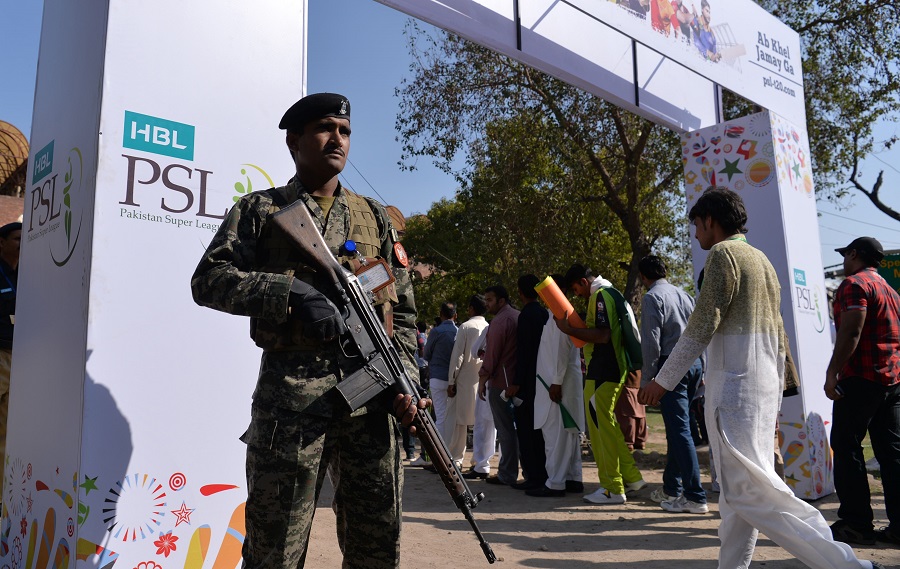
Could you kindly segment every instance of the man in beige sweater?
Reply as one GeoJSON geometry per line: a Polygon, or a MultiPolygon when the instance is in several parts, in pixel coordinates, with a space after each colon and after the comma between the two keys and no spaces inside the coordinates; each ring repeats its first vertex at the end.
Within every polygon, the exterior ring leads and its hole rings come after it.
{"type": "Polygon", "coordinates": [[[849,545],[834,541],[827,523],[817,509],[797,498],[774,471],[773,427],[776,423],[783,387],[786,339],[780,312],[780,286],[774,268],[762,252],[749,245],[744,235],[747,218],[743,202],[737,193],[723,188],[708,188],[688,213],[701,247],[709,252],[704,270],[706,277],[686,329],[655,379],[640,390],[642,403],[656,405],[663,394],[677,385],[699,355],[706,349],[708,358],[706,381],[706,421],[709,428],[710,448],[716,457],[721,487],[719,506],[721,518],[719,566],[724,569],[748,569],[759,530],[811,568],[855,569],[879,566],[871,562],[858,560],[849,545]]]}

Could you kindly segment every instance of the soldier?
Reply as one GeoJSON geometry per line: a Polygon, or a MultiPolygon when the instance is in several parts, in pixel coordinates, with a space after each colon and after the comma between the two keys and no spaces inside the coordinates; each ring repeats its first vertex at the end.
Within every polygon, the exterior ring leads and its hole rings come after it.
{"type": "Polygon", "coordinates": [[[332,388],[352,369],[338,342],[346,325],[328,295],[332,292],[280,230],[268,222],[272,214],[299,200],[308,207],[330,249],[352,270],[360,267],[348,241],[352,239],[362,257],[386,259],[397,282],[376,295],[375,305],[413,377],[418,377],[413,355],[416,347],[414,298],[406,267],[408,261],[383,205],[342,188],[337,176],[345,166],[350,142],[350,106],[346,97],[322,92],[299,99],[284,115],[278,127],[287,131],[286,142],[296,166],[296,176],[285,186],[244,195],[226,217],[191,279],[193,295],[197,304],[250,318],[250,336],[263,350],[260,372],[253,398],[250,426],[240,439],[247,444],[247,474],[246,537],[243,547],[244,568],[303,568],[312,520],[325,472],[329,472],[335,491],[333,506],[337,517],[338,543],[345,557],[344,567],[389,568],[399,567],[402,481],[395,413],[408,425],[415,411],[407,397],[384,394],[351,414],[332,388]]]}

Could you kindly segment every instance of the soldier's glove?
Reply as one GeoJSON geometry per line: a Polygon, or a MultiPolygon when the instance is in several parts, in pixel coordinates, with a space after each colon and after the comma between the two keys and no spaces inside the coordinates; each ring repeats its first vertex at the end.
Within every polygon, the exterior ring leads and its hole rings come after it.
{"type": "Polygon", "coordinates": [[[332,302],[312,286],[296,278],[292,282],[288,302],[292,316],[299,319],[303,322],[304,334],[309,337],[325,341],[330,341],[345,333],[347,329],[338,309],[332,302]]]}

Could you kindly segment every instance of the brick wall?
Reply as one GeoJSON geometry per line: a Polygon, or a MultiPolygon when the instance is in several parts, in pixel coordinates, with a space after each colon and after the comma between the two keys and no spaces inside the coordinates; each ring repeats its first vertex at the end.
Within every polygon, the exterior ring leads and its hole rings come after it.
{"type": "Polygon", "coordinates": [[[10,196],[0,195],[0,226],[4,225],[11,222],[20,220],[23,215],[24,203],[24,198],[10,196]]]}

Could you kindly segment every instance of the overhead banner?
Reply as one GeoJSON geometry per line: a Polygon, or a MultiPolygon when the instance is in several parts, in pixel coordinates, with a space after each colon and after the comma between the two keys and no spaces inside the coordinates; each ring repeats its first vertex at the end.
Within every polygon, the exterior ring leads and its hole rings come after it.
{"type": "MultiPolygon", "coordinates": [[[[636,40],[648,48],[706,78],[800,125],[806,125],[799,35],[752,0],[631,0],[616,2],[601,0],[546,0],[547,5],[554,5],[553,10],[565,9],[559,5],[574,8],[587,17],[603,22],[636,40]]],[[[677,83],[669,86],[680,90],[681,86],[677,83]]]]}
{"type": "Polygon", "coordinates": [[[240,564],[246,494],[242,434],[246,428],[261,354],[249,337],[249,320],[198,307],[191,298],[190,276],[229,208],[245,193],[285,183],[294,172],[278,122],[282,113],[305,92],[305,2],[293,0],[226,1],[45,0],[23,236],[0,547],[0,564],[11,569],[63,569],[77,565],[109,569],[234,568],[240,564]]]}
{"type": "Polygon", "coordinates": [[[805,124],[805,113],[799,35],[751,0],[707,0],[691,3],[667,0],[527,0],[377,0],[388,5],[537,68],[640,115],[683,132],[710,126],[719,121],[716,83],[799,124],[805,124]]]}
{"type": "Polygon", "coordinates": [[[688,69],[665,60],[604,23],[563,2],[544,0],[521,1],[501,0],[376,0],[382,3],[487,47],[558,78],[630,111],[679,131],[691,130],[717,123],[717,105],[715,84],[688,69]],[[680,86],[675,93],[667,86],[673,82],[680,86]]]}
{"type": "MultiPolygon", "coordinates": [[[[781,287],[782,316],[801,382],[800,395],[783,399],[780,420],[781,449],[785,464],[786,481],[799,498],[815,499],[833,492],[832,464],[829,440],[832,407],[821,386],[832,349],[829,314],[819,242],[817,214],[808,140],[805,130],[772,113],[763,112],[683,135],[682,142],[688,210],[707,187],[713,186],[726,187],[741,195],[747,210],[747,242],[765,253],[777,273],[781,287]]],[[[695,282],[708,254],[692,239],[695,282]]]]}

